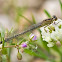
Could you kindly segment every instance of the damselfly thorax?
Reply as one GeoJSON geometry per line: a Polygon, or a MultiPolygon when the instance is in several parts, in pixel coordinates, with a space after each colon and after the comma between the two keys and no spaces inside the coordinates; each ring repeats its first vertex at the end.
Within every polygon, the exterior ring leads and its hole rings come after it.
{"type": "MultiPolygon", "coordinates": [[[[22,35],[28,32],[40,27],[51,24],[52,22],[57,20],[57,17],[55,16],[51,17],[53,18],[46,19],[41,22],[37,24],[32,25],[30,28],[25,31],[23,31],[23,32],[13,36],[5,39],[4,41],[6,42],[12,39],[22,35]]],[[[1,40],[0,45],[2,42],[1,40]]]]}

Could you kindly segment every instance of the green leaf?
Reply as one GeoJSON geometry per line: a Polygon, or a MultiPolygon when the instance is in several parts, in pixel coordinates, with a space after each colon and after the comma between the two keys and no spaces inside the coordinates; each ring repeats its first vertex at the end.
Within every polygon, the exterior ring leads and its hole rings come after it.
{"type": "Polygon", "coordinates": [[[2,56],[0,54],[0,62],[2,62],[2,56]]]}
{"type": "Polygon", "coordinates": [[[7,52],[7,48],[3,48],[2,50],[2,54],[5,54],[6,56],[7,52]]]}
{"type": "Polygon", "coordinates": [[[58,45],[54,45],[52,48],[53,49],[61,55],[61,53],[58,47],[56,46],[58,45]]]}
{"type": "Polygon", "coordinates": [[[23,8],[17,7],[16,10],[17,14],[23,14],[26,10],[26,8],[24,6],[23,8]]]}
{"type": "Polygon", "coordinates": [[[37,53],[32,50],[25,49],[24,51],[29,54],[33,56],[40,57],[38,58],[48,59],[46,55],[38,53],[37,53]],[[43,55],[44,55],[44,56],[43,57],[43,55]]]}
{"type": "Polygon", "coordinates": [[[2,62],[7,62],[7,58],[6,55],[2,55],[2,62]]]}
{"type": "Polygon", "coordinates": [[[45,58],[48,58],[44,52],[40,49],[38,48],[37,50],[40,55],[45,58]]]}
{"type": "Polygon", "coordinates": [[[61,8],[61,12],[62,10],[62,4],[61,0],[59,0],[60,6],[61,8]]]}
{"type": "Polygon", "coordinates": [[[23,14],[26,9],[27,8],[22,8],[18,7],[17,9],[16,7],[16,14],[17,12],[16,18],[16,22],[17,22],[21,21],[19,20],[20,18],[19,14],[23,14]]]}
{"type": "Polygon", "coordinates": [[[1,31],[1,37],[3,37],[4,39],[5,35],[5,30],[3,28],[1,31]]]}
{"type": "Polygon", "coordinates": [[[2,50],[4,47],[4,42],[5,44],[4,38],[2,38],[2,50]]]}
{"type": "Polygon", "coordinates": [[[30,21],[32,20],[30,20],[24,16],[20,14],[18,15],[22,17],[29,22],[30,24],[34,24],[30,21]]]}
{"type": "Polygon", "coordinates": [[[36,24],[36,21],[34,15],[32,13],[32,19],[34,24],[36,24]]]}
{"type": "Polygon", "coordinates": [[[50,18],[51,18],[51,16],[48,12],[48,11],[44,9],[45,14],[50,18]]]}
{"type": "Polygon", "coordinates": [[[16,20],[16,22],[19,22],[20,17],[21,16],[17,15],[16,20]]]}
{"type": "Polygon", "coordinates": [[[29,19],[22,15],[25,10],[25,8],[17,8],[16,11],[17,9],[16,13],[17,11],[16,21],[20,22],[19,21],[20,17],[22,17],[30,23],[32,24],[32,23],[29,19]]]}
{"type": "Polygon", "coordinates": [[[26,49],[24,51],[29,54],[34,56],[38,56],[37,55],[34,51],[26,49]]]}
{"type": "Polygon", "coordinates": [[[42,44],[44,48],[48,51],[49,54],[50,52],[49,46],[48,48],[47,46],[47,42],[46,41],[42,41],[42,44]]]}
{"type": "Polygon", "coordinates": [[[1,34],[0,32],[0,36],[1,38],[1,34]]]}
{"type": "Polygon", "coordinates": [[[7,48],[7,56],[9,61],[10,61],[11,49],[12,48],[7,48]]]}
{"type": "Polygon", "coordinates": [[[17,44],[19,45],[25,40],[23,39],[17,44]]]}
{"type": "Polygon", "coordinates": [[[13,26],[9,32],[10,33],[14,32],[13,31],[13,26]]]}

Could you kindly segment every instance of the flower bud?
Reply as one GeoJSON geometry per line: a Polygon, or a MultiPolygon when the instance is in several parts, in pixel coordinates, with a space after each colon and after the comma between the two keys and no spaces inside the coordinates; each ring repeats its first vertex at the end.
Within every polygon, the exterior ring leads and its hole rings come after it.
{"type": "Polygon", "coordinates": [[[21,60],[22,58],[22,56],[18,51],[17,56],[18,60],[21,60]]]}
{"type": "Polygon", "coordinates": [[[37,40],[37,36],[31,33],[29,37],[32,41],[33,41],[37,40]]]}
{"type": "Polygon", "coordinates": [[[27,48],[27,44],[25,42],[21,44],[21,47],[25,48],[26,46],[27,48]]]}

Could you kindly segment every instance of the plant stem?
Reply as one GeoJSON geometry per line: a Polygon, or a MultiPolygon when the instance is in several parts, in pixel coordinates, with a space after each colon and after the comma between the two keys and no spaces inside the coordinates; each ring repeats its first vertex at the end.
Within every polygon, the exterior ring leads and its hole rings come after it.
{"type": "Polygon", "coordinates": [[[4,46],[4,48],[7,48],[16,47],[16,45],[13,45],[9,46],[4,46]]]}
{"type": "Polygon", "coordinates": [[[62,53],[61,55],[61,62],[62,62],[62,53]]]}

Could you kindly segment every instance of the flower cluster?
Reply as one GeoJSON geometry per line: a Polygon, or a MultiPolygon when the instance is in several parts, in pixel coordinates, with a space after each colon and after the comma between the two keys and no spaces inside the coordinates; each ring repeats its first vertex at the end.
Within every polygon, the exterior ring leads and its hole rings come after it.
{"type": "Polygon", "coordinates": [[[58,19],[51,24],[47,26],[42,27],[40,28],[43,40],[49,43],[46,45],[49,47],[55,46],[53,45],[58,41],[60,41],[61,43],[62,39],[62,20],[60,19],[58,19]]]}
{"type": "Polygon", "coordinates": [[[3,49],[5,49],[6,52],[6,49],[5,48],[9,48],[13,47],[17,48],[18,51],[17,56],[18,60],[21,60],[22,58],[22,53],[21,55],[20,51],[23,53],[25,49],[29,49],[36,50],[37,49],[37,45],[30,44],[32,43],[32,42],[37,40],[37,36],[31,33],[28,38],[28,39],[24,41],[23,39],[23,42],[19,42],[18,44],[16,39],[13,39],[13,42],[16,41],[16,43],[13,43],[16,45],[13,45],[9,46],[11,45],[6,46],[4,45],[4,48],[2,48],[2,46],[3,44],[0,44],[0,52],[5,51],[3,49]]]}
{"type": "MultiPolygon", "coordinates": [[[[29,36],[29,39],[33,41],[37,40],[37,36],[31,33],[29,36]]],[[[22,46],[23,48],[27,47],[28,41],[24,42],[21,44],[21,48],[22,46]]]]}
{"type": "MultiPolygon", "coordinates": [[[[31,33],[29,36],[29,41],[22,42],[20,46],[21,48],[21,52],[23,52],[25,48],[32,47],[34,47],[34,46],[29,44],[30,41],[36,41],[37,40],[37,36],[31,33]]],[[[36,48],[37,47],[35,47],[35,48],[36,48]]]]}

